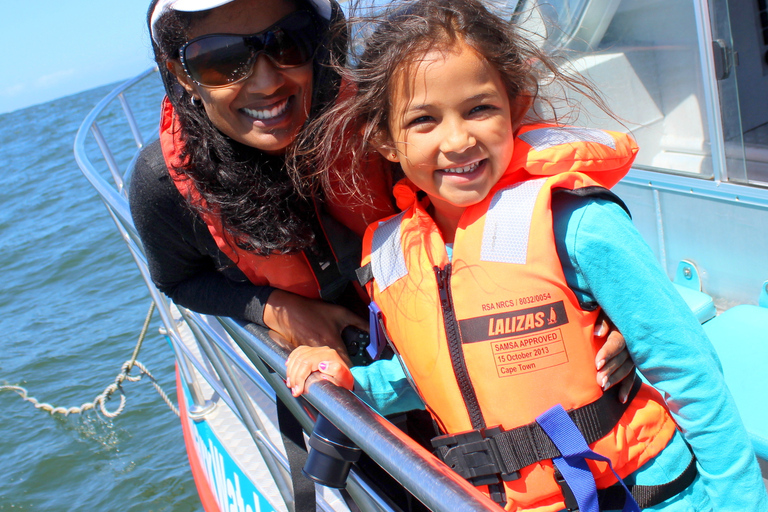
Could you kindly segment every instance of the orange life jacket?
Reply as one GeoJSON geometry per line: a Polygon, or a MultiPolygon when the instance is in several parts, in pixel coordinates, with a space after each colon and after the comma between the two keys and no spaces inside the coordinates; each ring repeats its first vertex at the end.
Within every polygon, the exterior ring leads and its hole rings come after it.
{"type": "MultiPolygon", "coordinates": [[[[177,116],[168,97],[163,99],[161,114],[160,139],[162,151],[170,176],[182,196],[197,209],[220,250],[229,257],[253,284],[270,286],[311,298],[320,298],[324,291],[334,292],[328,288],[340,287],[347,282],[321,283],[317,268],[313,271],[312,264],[304,252],[282,254],[258,255],[240,247],[225,229],[220,217],[210,207],[190,179],[180,171],[184,166],[180,156],[184,144],[177,116]]],[[[394,210],[392,205],[383,167],[374,167],[368,175],[375,200],[372,205],[362,205],[355,201],[348,202],[342,197],[328,202],[325,209],[331,216],[326,215],[318,209],[318,217],[334,256],[338,263],[351,253],[359,255],[359,240],[339,233],[345,229],[337,224],[340,223],[360,236],[364,225],[376,219],[391,214],[394,210]]],[[[356,266],[359,261],[356,255],[351,266],[356,266]]]]}
{"type": "MultiPolygon", "coordinates": [[[[370,263],[373,279],[368,285],[369,294],[381,309],[387,333],[404,362],[430,413],[447,435],[500,426],[504,431],[528,424],[557,404],[570,411],[595,401],[603,394],[595,379],[595,356],[599,347],[592,335],[599,310],[585,311],[566,282],[554,241],[551,205],[552,190],[563,189],[591,192],[613,186],[626,174],[638,149],[632,139],[625,134],[545,125],[524,126],[516,136],[513,159],[504,176],[484,200],[464,211],[455,235],[452,258],[449,262],[443,238],[411,182],[401,181],[394,191],[402,213],[370,226],[364,240],[363,265],[370,263]]],[[[608,457],[622,479],[656,455],[670,442],[676,427],[657,391],[644,384],[608,435],[589,445],[594,451],[608,457]]],[[[523,467],[520,479],[504,483],[508,510],[554,511],[564,509],[564,500],[549,459],[523,467]]],[[[617,482],[605,462],[588,461],[599,490],[617,482]]]]}

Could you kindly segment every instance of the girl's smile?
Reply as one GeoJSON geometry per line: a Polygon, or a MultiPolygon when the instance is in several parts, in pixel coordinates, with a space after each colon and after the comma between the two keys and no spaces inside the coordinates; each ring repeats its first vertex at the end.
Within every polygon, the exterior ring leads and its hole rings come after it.
{"type": "Polygon", "coordinates": [[[457,174],[464,175],[472,173],[478,170],[486,161],[487,163],[487,159],[482,159],[484,160],[473,163],[459,167],[443,169],[438,170],[438,172],[442,172],[448,174],[457,174]]]}

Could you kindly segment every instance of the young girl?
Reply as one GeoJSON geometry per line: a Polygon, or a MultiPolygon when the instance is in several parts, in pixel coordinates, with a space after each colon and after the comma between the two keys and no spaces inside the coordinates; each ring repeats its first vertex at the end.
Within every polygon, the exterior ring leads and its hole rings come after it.
{"type": "MultiPolygon", "coordinates": [[[[536,122],[530,108],[538,93],[538,68],[557,69],[500,19],[474,0],[420,0],[387,17],[370,37],[352,77],[357,89],[330,114],[321,151],[353,154],[353,162],[363,161],[366,142],[400,167],[406,178],[394,187],[401,213],[370,226],[364,242],[363,270],[371,297],[381,310],[381,327],[401,358],[420,397],[445,435],[432,440],[439,457],[509,510],[637,510],[638,506],[653,510],[768,510],[768,501],[755,458],[710,342],[632,225],[621,201],[607,190],[628,171],[637,149],[628,135],[536,122]],[[594,383],[592,364],[597,348],[590,333],[600,309],[604,309],[623,334],[637,367],[656,389],[638,383],[626,405],[594,383]]],[[[404,374],[389,360],[351,370],[331,349],[298,347],[287,360],[288,384],[298,396],[312,370],[337,384],[357,391],[384,414],[414,396],[403,393],[404,374]]]]}

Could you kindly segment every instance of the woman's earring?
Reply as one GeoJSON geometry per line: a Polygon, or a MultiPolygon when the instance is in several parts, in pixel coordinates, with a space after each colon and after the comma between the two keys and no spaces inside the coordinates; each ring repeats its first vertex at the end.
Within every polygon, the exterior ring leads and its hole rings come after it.
{"type": "Polygon", "coordinates": [[[200,104],[201,103],[200,99],[194,96],[190,96],[190,101],[193,107],[198,107],[200,104]]]}

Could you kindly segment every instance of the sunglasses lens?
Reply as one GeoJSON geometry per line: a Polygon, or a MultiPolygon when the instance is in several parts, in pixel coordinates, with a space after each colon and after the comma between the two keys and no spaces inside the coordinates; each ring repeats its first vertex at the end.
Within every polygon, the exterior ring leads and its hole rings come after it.
{"type": "Polygon", "coordinates": [[[271,31],[264,34],[263,44],[265,52],[269,55],[276,64],[284,66],[296,66],[304,64],[312,58],[318,41],[317,28],[310,14],[305,11],[299,11],[283,20],[271,31]]]}
{"type": "Polygon", "coordinates": [[[252,51],[244,42],[243,37],[223,35],[216,35],[197,39],[189,43],[184,50],[184,62],[190,77],[200,84],[210,86],[222,86],[236,81],[247,75],[252,65],[252,51]]]}
{"type": "Polygon", "coordinates": [[[313,53],[313,49],[307,40],[298,34],[292,34],[284,30],[279,30],[265,35],[264,48],[265,53],[278,65],[283,66],[298,66],[306,62],[311,59],[313,53]]]}
{"type": "Polygon", "coordinates": [[[181,54],[185,68],[192,79],[203,86],[214,87],[224,86],[238,81],[249,75],[255,62],[257,55],[263,52],[279,67],[293,67],[302,65],[312,59],[318,40],[318,32],[311,14],[305,11],[298,11],[280,21],[265,31],[249,36],[226,34],[209,35],[194,39],[181,48],[181,54]]]}

